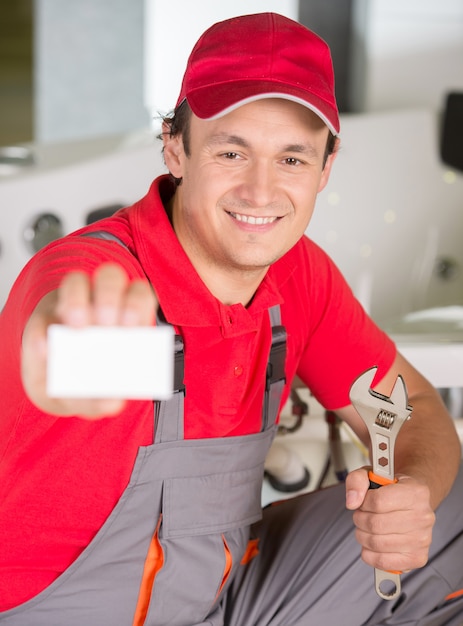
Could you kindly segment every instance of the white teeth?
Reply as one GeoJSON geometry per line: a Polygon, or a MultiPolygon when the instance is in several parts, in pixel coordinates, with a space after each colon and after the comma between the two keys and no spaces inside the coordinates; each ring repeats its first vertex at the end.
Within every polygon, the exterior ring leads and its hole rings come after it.
{"type": "Polygon", "coordinates": [[[257,217],[244,215],[240,214],[230,213],[233,217],[239,221],[247,223],[254,225],[262,225],[271,223],[276,221],[277,217],[257,217]]]}

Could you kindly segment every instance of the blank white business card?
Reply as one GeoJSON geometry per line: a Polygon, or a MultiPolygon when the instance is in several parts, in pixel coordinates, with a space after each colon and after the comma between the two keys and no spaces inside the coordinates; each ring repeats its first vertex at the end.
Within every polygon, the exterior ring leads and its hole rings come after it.
{"type": "Polygon", "coordinates": [[[49,326],[48,336],[47,394],[51,397],[149,399],[163,400],[169,398],[173,390],[174,346],[174,332],[172,326],[144,327],[111,327],[93,326],[77,329],[62,325],[49,326]]]}

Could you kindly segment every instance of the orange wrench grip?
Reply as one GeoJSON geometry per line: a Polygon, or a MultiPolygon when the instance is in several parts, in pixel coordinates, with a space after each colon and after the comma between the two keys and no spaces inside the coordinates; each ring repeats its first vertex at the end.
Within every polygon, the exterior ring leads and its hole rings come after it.
{"type": "Polygon", "coordinates": [[[370,489],[376,489],[383,486],[397,482],[397,479],[390,480],[389,478],[382,477],[375,473],[371,470],[369,470],[368,475],[370,482],[370,489]]]}

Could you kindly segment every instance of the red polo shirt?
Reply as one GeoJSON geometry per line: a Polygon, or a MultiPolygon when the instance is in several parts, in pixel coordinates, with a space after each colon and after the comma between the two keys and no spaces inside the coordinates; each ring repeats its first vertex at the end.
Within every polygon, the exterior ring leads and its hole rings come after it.
{"type": "MultiPolygon", "coordinates": [[[[153,408],[151,402],[131,401],[119,416],[95,421],[45,415],[27,400],[20,381],[20,349],[22,329],[35,306],[46,293],[57,286],[65,273],[76,268],[90,273],[103,261],[114,260],[124,266],[131,278],[147,275],[156,292],[167,320],[183,335],[185,346],[185,438],[241,435],[260,430],[266,364],[271,338],[268,308],[279,303],[288,335],[286,371],[289,382],[297,371],[321,403],[332,410],[347,405],[350,384],[362,371],[375,364],[384,375],[394,360],[395,346],[365,314],[338,271],[323,251],[305,236],[269,270],[249,306],[222,304],[210,293],[190,263],[174,233],[161,203],[172,191],[167,177],[156,180],[145,198],[111,218],[83,230],[108,230],[125,242],[131,253],[115,242],[79,236],[80,231],[41,250],[22,271],[0,316],[1,349],[0,354],[0,546],[0,611],[10,608],[37,594],[59,575],[81,552],[107,518],[128,483],[138,448],[153,441],[153,408]]],[[[288,399],[289,383],[282,401],[288,399]]]]}

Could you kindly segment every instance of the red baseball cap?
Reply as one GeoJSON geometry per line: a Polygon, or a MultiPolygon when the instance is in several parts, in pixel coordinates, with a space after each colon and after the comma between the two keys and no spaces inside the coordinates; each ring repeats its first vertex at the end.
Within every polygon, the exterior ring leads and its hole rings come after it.
{"type": "Polygon", "coordinates": [[[286,17],[273,13],[261,13],[232,18],[215,24],[200,37],[189,57],[177,106],[186,99],[195,115],[202,119],[217,118],[248,102],[271,97],[278,97],[298,102],[315,112],[335,135],[339,134],[340,127],[334,89],[334,74],[329,47],[321,38],[304,26],[286,17]]]}

